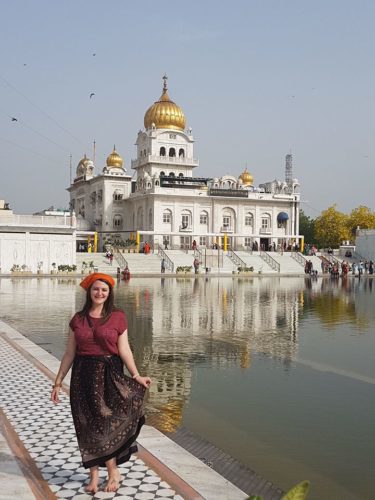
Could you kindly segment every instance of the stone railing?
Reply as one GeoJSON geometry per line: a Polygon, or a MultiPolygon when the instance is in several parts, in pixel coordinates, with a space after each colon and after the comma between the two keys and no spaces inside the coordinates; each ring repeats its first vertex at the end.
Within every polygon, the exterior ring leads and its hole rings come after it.
{"type": "Polygon", "coordinates": [[[173,273],[174,269],[174,264],[163,249],[162,249],[160,245],[158,248],[158,256],[165,261],[165,267],[173,273]]]}
{"type": "Polygon", "coordinates": [[[117,247],[113,247],[114,258],[115,258],[120,268],[124,269],[128,266],[128,262],[127,261],[123,255],[119,250],[117,247]]]}
{"type": "Polygon", "coordinates": [[[307,260],[301,253],[297,252],[291,252],[290,255],[290,257],[294,259],[297,262],[303,267],[305,268],[305,267],[307,260]]]}
{"type": "Polygon", "coordinates": [[[239,267],[245,268],[249,266],[231,249],[230,248],[227,252],[227,256],[231,259],[233,263],[239,267]]]}
{"type": "Polygon", "coordinates": [[[263,260],[273,269],[278,272],[280,272],[280,264],[274,259],[266,252],[262,250],[261,250],[259,254],[262,259],[263,260]]]}

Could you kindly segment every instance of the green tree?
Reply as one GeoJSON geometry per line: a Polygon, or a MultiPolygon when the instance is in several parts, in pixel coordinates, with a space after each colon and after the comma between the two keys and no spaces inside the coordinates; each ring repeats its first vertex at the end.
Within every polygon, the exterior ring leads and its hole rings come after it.
{"type": "Polygon", "coordinates": [[[314,227],[314,219],[313,219],[306,215],[302,209],[301,209],[299,213],[299,234],[304,236],[305,243],[312,244],[315,242],[314,227]]]}
{"type": "Polygon", "coordinates": [[[319,246],[320,247],[326,247],[338,248],[344,239],[345,241],[351,237],[348,228],[348,224],[349,216],[337,210],[335,204],[322,212],[320,216],[315,219],[314,226],[315,237],[319,246]]]}
{"type": "Polygon", "coordinates": [[[348,220],[348,224],[347,226],[351,236],[355,238],[357,226],[361,229],[375,229],[375,212],[369,208],[365,206],[360,206],[354,209],[353,209],[349,216],[348,220]]]}

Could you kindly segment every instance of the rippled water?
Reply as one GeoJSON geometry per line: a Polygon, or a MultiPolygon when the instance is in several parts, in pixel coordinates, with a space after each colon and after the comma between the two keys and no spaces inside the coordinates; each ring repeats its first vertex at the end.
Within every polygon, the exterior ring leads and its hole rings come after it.
{"type": "MultiPolygon", "coordinates": [[[[349,278],[346,282],[326,279],[280,278],[196,278],[142,278],[119,283],[116,289],[117,305],[126,310],[129,321],[129,335],[139,369],[154,378],[148,401],[148,410],[152,420],[163,430],[172,431],[181,425],[206,438],[262,475],[285,489],[304,478],[312,481],[311,499],[373,499],[373,467],[375,456],[373,429],[375,418],[375,368],[374,359],[375,337],[374,280],[349,278]]],[[[68,320],[83,303],[83,293],[75,280],[51,279],[0,279],[0,318],[61,359],[68,331],[68,320]]]]}

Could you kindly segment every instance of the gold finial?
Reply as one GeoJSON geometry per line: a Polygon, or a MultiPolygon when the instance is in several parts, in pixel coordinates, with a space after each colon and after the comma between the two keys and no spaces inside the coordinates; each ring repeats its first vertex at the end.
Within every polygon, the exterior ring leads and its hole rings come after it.
{"type": "Polygon", "coordinates": [[[165,73],[162,79],[164,80],[163,87],[163,93],[166,93],[168,89],[167,86],[167,81],[168,77],[165,73]]]}

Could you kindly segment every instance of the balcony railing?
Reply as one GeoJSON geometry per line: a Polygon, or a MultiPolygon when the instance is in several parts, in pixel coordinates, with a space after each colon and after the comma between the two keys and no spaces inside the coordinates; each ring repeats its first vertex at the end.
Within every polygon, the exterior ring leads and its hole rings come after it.
{"type": "Polygon", "coordinates": [[[136,168],[147,163],[154,162],[166,164],[193,166],[199,166],[199,160],[193,158],[174,156],[176,157],[163,156],[151,155],[147,155],[147,156],[133,160],[131,162],[131,167],[136,168]]]}
{"type": "Polygon", "coordinates": [[[222,225],[220,231],[223,232],[233,232],[234,230],[232,226],[224,224],[223,227],[222,225]]]}
{"type": "Polygon", "coordinates": [[[272,232],[271,228],[267,228],[269,227],[265,228],[260,228],[259,231],[260,234],[271,234],[272,232]]]}
{"type": "Polygon", "coordinates": [[[179,226],[179,231],[182,232],[192,232],[193,229],[191,225],[188,224],[188,225],[183,224],[179,226]]]}

